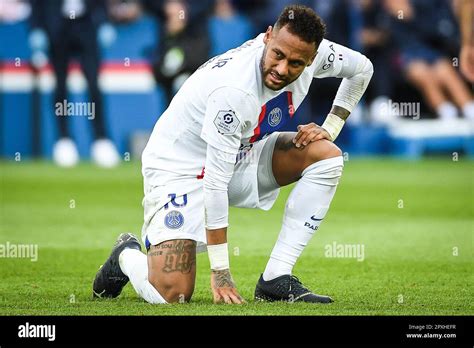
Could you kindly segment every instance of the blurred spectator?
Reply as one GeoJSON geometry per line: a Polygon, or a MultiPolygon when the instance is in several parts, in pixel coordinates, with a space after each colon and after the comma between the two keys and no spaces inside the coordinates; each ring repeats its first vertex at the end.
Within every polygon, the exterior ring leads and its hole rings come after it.
{"type": "Polygon", "coordinates": [[[160,36],[162,39],[154,66],[154,72],[157,82],[163,86],[169,103],[176,92],[190,75],[203,63],[209,58],[209,40],[205,26],[201,25],[202,21],[191,22],[188,16],[188,10],[187,3],[182,0],[166,0],[163,5],[163,10],[165,17],[162,27],[160,36]]]}
{"type": "Polygon", "coordinates": [[[460,62],[460,69],[464,76],[472,83],[474,83],[474,1],[470,0],[459,0],[455,3],[460,24],[462,44],[461,43],[460,62]]]}
{"type": "Polygon", "coordinates": [[[451,120],[457,118],[458,112],[456,106],[460,108],[465,117],[474,120],[474,104],[471,93],[451,63],[451,57],[456,56],[459,49],[459,34],[450,1],[442,0],[386,0],[384,3],[392,18],[393,33],[401,52],[401,62],[404,73],[409,81],[421,92],[430,108],[435,111],[439,118],[443,120],[451,120]]]}
{"type": "Polygon", "coordinates": [[[250,19],[255,30],[252,36],[255,36],[266,31],[269,25],[273,26],[276,18],[280,15],[281,10],[286,6],[294,3],[303,4],[310,6],[310,1],[308,0],[301,1],[283,0],[234,0],[233,3],[236,9],[250,19]]]}
{"type": "MultiPolygon", "coordinates": [[[[99,166],[111,167],[119,163],[119,156],[114,145],[106,136],[103,112],[103,99],[98,86],[98,74],[100,61],[97,40],[97,27],[105,17],[105,9],[100,5],[104,3],[90,0],[39,0],[33,1],[32,32],[33,37],[41,31],[45,31],[49,40],[50,56],[56,78],[56,89],[54,101],[55,108],[67,102],[67,89],[66,82],[69,62],[74,56],[78,56],[87,82],[94,112],[92,126],[95,140],[91,149],[92,158],[99,166]]],[[[78,162],[79,156],[76,145],[70,136],[68,128],[68,107],[61,115],[56,112],[60,139],[55,144],[53,150],[53,158],[59,166],[73,166],[78,162]]]]}
{"type": "MultiPolygon", "coordinates": [[[[186,14],[189,21],[193,23],[198,21],[205,22],[203,19],[206,19],[212,11],[214,4],[214,0],[186,0],[187,6],[187,10],[186,14]]],[[[141,0],[146,10],[158,17],[161,21],[166,19],[165,4],[168,0],[141,0]]]]}
{"type": "Polygon", "coordinates": [[[31,12],[31,6],[29,1],[21,0],[12,0],[6,1],[2,0],[0,4],[0,23],[12,23],[21,21],[26,19],[30,16],[31,12]]]}
{"type": "Polygon", "coordinates": [[[143,11],[141,3],[139,0],[107,0],[107,10],[109,17],[112,22],[119,23],[126,23],[131,22],[137,20],[141,16],[143,11]]]}
{"type": "Polygon", "coordinates": [[[244,42],[253,38],[253,30],[252,25],[246,17],[238,13],[231,0],[216,0],[214,11],[214,15],[209,19],[209,33],[211,44],[211,56],[215,56],[223,53],[230,49],[240,46],[244,42]]]}
{"type": "Polygon", "coordinates": [[[394,81],[396,77],[394,72],[396,68],[393,63],[396,52],[390,31],[390,17],[383,7],[382,3],[377,0],[356,0],[361,12],[363,24],[361,30],[359,31],[358,38],[362,46],[362,52],[370,59],[376,68],[370,84],[365,96],[370,104],[370,120],[382,123],[388,121],[389,115],[381,113],[381,105],[387,105],[389,98],[393,96],[394,81]]]}
{"type": "MultiPolygon", "coordinates": [[[[348,47],[354,48],[353,42],[351,42],[352,22],[353,18],[350,12],[356,10],[350,0],[312,0],[312,6],[324,21],[326,25],[327,33],[325,37],[327,39],[348,47]]],[[[308,94],[308,101],[310,105],[312,120],[310,121],[321,124],[331,108],[333,101],[341,82],[341,80],[336,78],[325,78],[317,81],[317,86],[311,88],[308,94]]],[[[359,121],[360,116],[358,112],[358,108],[356,108],[349,118],[349,122],[359,121]]]]}
{"type": "Polygon", "coordinates": [[[108,17],[108,21],[103,22],[98,29],[98,40],[101,46],[106,47],[112,45],[117,38],[117,32],[116,27],[122,25],[126,25],[140,19],[144,13],[142,2],[139,0],[107,0],[106,5],[106,10],[108,17]]]}
{"type": "Polygon", "coordinates": [[[250,37],[254,37],[261,33],[266,31],[266,30],[269,25],[273,25],[274,18],[269,18],[267,11],[271,0],[233,0],[232,2],[236,10],[244,16],[249,19],[252,24],[253,31],[250,37]]]}
{"type": "Polygon", "coordinates": [[[356,49],[354,48],[354,42],[351,42],[351,11],[354,10],[352,1],[348,0],[313,0],[312,5],[315,10],[321,17],[325,21],[327,33],[326,38],[339,44],[356,49]]]}

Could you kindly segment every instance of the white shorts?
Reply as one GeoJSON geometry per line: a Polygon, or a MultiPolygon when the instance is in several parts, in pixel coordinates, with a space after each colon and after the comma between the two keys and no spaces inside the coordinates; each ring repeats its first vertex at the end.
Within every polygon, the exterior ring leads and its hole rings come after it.
{"type": "MultiPolygon", "coordinates": [[[[145,179],[145,196],[143,200],[144,214],[144,224],[142,230],[142,238],[147,250],[152,245],[157,245],[167,240],[178,239],[188,239],[196,241],[198,245],[198,252],[206,250],[206,233],[204,221],[204,205],[203,180],[187,179],[167,186],[148,187],[145,179]]],[[[233,176],[228,188],[229,202],[231,206],[269,210],[273,205],[279,195],[280,189],[274,178],[272,170],[272,159],[274,147],[279,134],[275,132],[269,136],[240,151],[237,158],[233,176]]]]}

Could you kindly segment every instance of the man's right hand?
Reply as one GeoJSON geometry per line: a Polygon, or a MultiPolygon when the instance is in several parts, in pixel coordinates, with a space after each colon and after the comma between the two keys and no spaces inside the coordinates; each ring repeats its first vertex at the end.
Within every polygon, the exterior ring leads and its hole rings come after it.
{"type": "Polygon", "coordinates": [[[211,270],[211,287],[213,294],[213,298],[215,304],[223,302],[229,304],[241,304],[245,302],[238,292],[233,281],[229,268],[224,270],[211,270]]]}

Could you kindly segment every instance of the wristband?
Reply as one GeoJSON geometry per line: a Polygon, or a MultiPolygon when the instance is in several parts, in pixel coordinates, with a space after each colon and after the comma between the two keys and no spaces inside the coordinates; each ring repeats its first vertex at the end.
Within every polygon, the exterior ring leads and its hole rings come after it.
{"type": "Polygon", "coordinates": [[[329,113],[322,126],[321,127],[326,130],[329,134],[330,136],[332,141],[334,141],[337,137],[342,129],[345,123],[343,119],[336,115],[331,113],[329,113]]]}
{"type": "Polygon", "coordinates": [[[229,265],[228,246],[227,242],[222,244],[214,245],[207,245],[208,254],[210,262],[211,270],[222,270],[231,268],[229,265]]]}

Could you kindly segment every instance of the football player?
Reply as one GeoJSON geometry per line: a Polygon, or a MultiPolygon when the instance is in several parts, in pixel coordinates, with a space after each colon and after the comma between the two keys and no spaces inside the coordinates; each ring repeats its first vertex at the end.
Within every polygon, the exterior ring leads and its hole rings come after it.
{"type": "Polygon", "coordinates": [[[349,115],[361,98],[373,74],[372,63],[362,54],[325,39],[325,25],[317,14],[308,7],[293,5],[285,8],[275,24],[254,39],[203,64],[183,85],[157,123],[142,156],[144,183],[144,221],[142,236],[148,254],[141,252],[139,240],[131,234],[121,235],[107,260],[96,275],[93,288],[96,297],[117,297],[129,279],[138,294],[147,301],[155,304],[188,301],[194,292],[196,270],[196,252],[207,249],[211,267],[211,286],[215,303],[243,303],[230,272],[227,239],[229,205],[270,210],[278,195],[280,187],[297,182],[287,201],[280,233],[267,265],[256,286],[254,298],[261,301],[301,301],[315,303],[331,303],[332,298],[313,293],[292,274],[293,266],[325,217],[335,193],[343,167],[342,151],[333,143],[349,115]],[[322,126],[312,123],[298,126],[298,132],[279,132],[292,118],[305,97],[314,78],[339,77],[342,81],[331,108],[322,126]]]}

